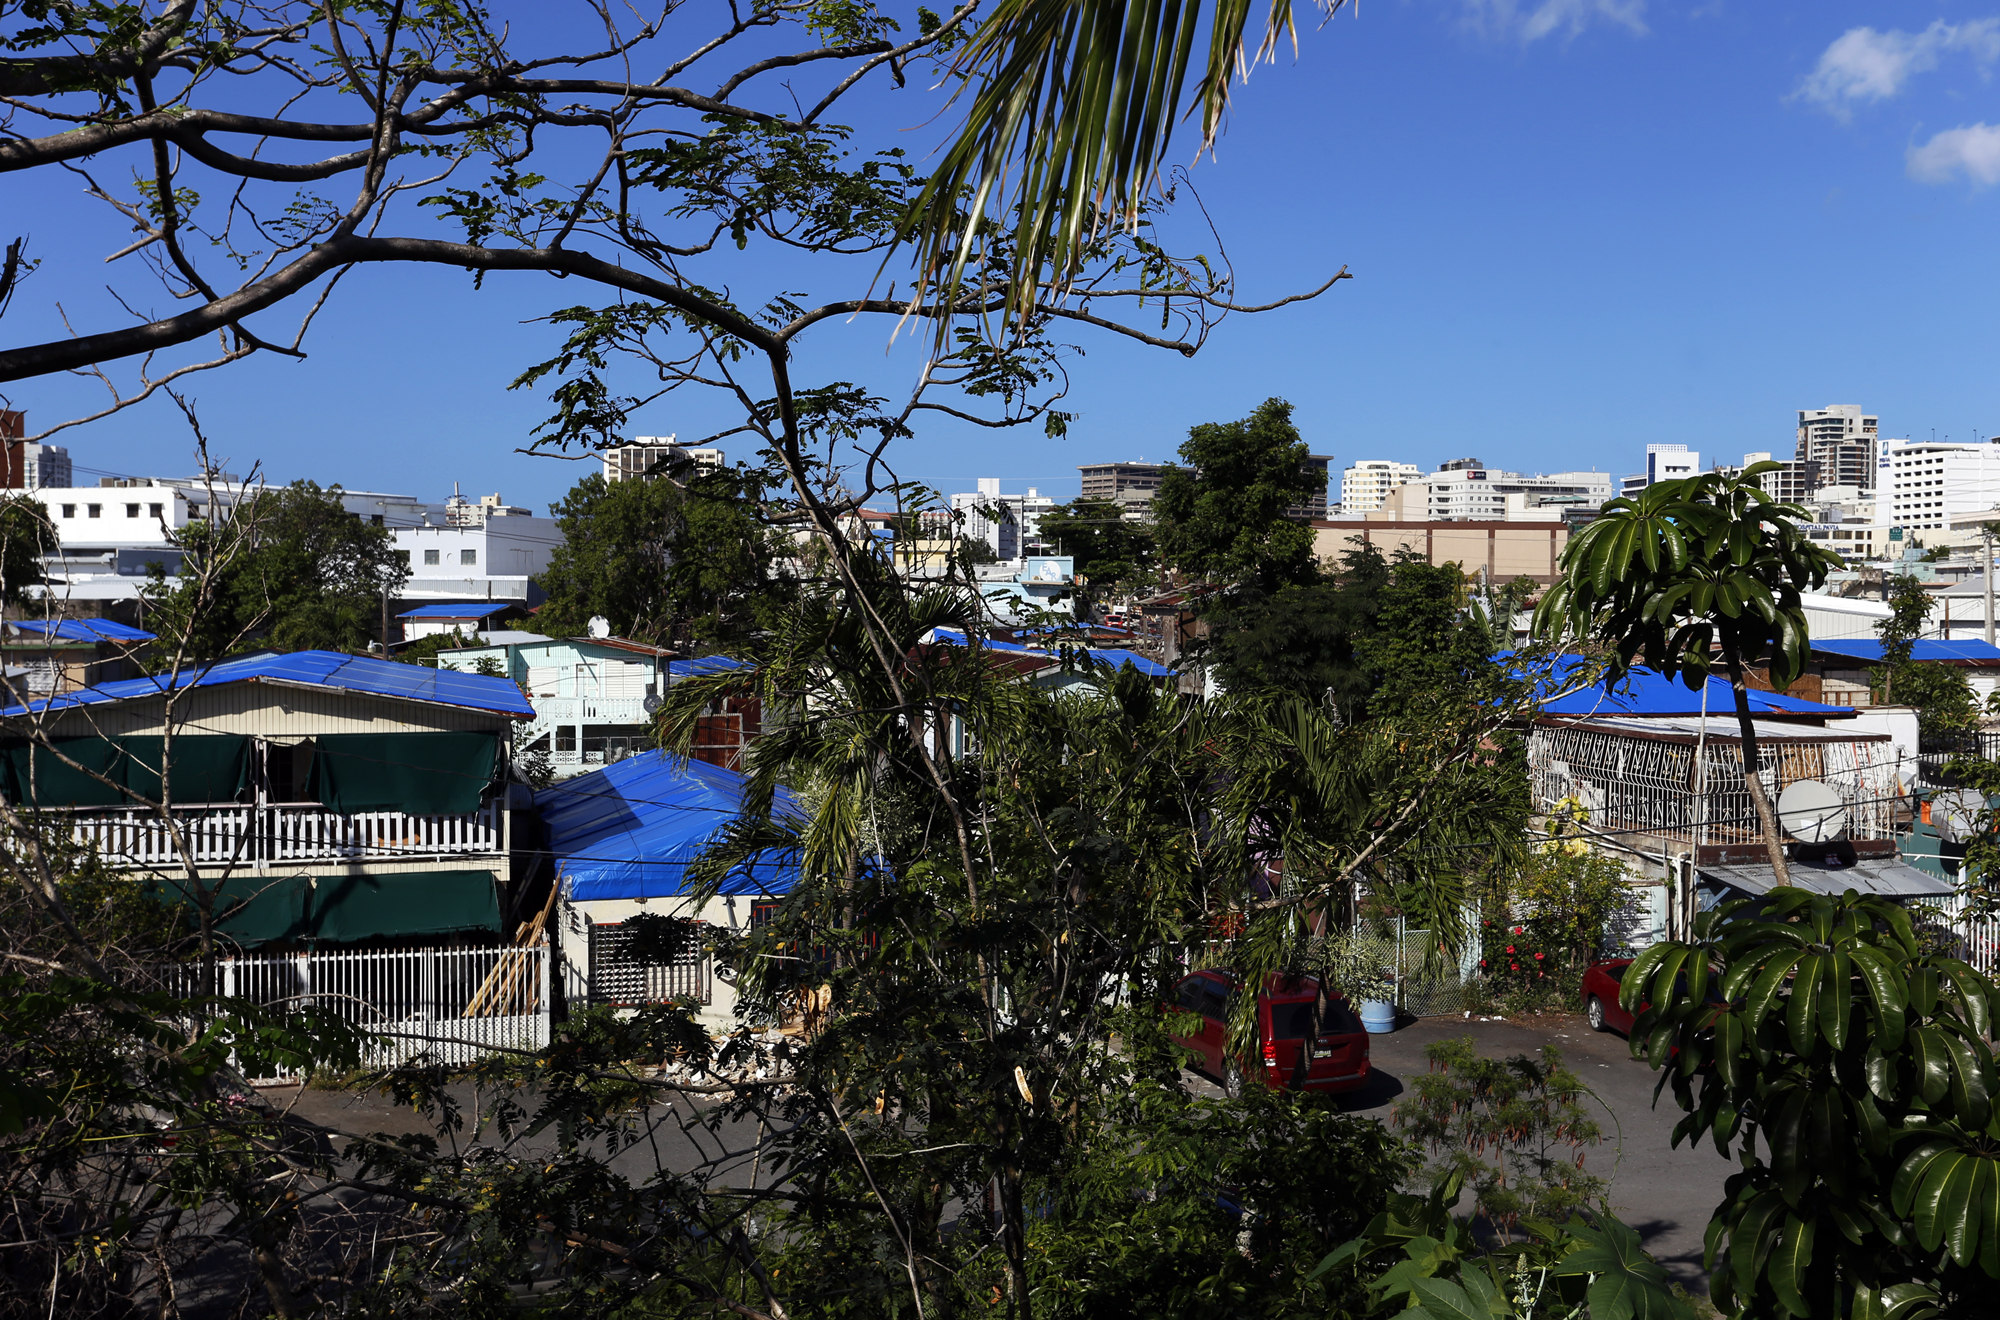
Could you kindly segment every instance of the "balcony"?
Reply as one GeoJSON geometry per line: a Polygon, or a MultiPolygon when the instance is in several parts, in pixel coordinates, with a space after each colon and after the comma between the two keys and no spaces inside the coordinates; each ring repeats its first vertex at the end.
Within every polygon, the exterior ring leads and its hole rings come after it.
{"type": "MultiPolygon", "coordinates": [[[[1538,721],[1529,738],[1528,760],[1534,810],[1550,815],[1569,802],[1587,813],[1586,831],[1642,855],[1687,854],[1699,865],[1761,864],[1766,856],[1755,809],[1744,780],[1742,743],[1734,718],[1600,718],[1538,721]]],[[[1907,811],[1898,794],[1895,750],[1886,735],[1757,720],[1759,778],[1772,803],[1794,783],[1813,779],[1833,789],[1841,797],[1840,832],[1859,856],[1891,856],[1907,811]]]]}
{"type": "MultiPolygon", "coordinates": [[[[194,862],[203,866],[233,866],[320,861],[398,861],[501,854],[504,850],[502,807],[497,799],[473,813],[457,815],[416,815],[394,812],[335,813],[316,803],[259,805],[221,804],[174,808],[173,814],[194,862]]],[[[159,870],[183,866],[186,862],[160,814],[146,807],[64,809],[50,813],[70,817],[73,837],[116,868],[159,870]]]]}

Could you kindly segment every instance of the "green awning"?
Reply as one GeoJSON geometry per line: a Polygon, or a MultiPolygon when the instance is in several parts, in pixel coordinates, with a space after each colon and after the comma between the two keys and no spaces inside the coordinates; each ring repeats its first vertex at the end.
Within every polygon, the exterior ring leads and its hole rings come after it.
{"type": "MultiPolygon", "coordinates": [[[[48,747],[17,740],[0,747],[0,786],[14,802],[27,802],[32,794],[38,805],[53,807],[96,807],[133,805],[138,798],[157,801],[161,787],[160,769],[165,741],[160,735],[136,735],[115,739],[90,737],[53,739],[48,747]],[[103,783],[85,770],[104,775],[111,783],[103,783]],[[64,757],[83,768],[73,768],[64,757]]],[[[174,738],[170,782],[177,804],[233,802],[247,784],[249,739],[241,735],[179,735],[174,738]]]]}
{"type": "Polygon", "coordinates": [[[396,811],[416,815],[469,814],[478,810],[484,792],[492,782],[498,767],[498,735],[490,732],[441,732],[433,733],[353,734],[316,736],[311,776],[314,797],[335,812],[396,811]]]}
{"type": "MultiPolygon", "coordinates": [[[[224,803],[234,801],[248,783],[249,739],[242,736],[182,735],[173,738],[171,770],[168,779],[173,801],[178,804],[224,803]]],[[[149,799],[158,800],[161,788],[160,768],[165,750],[165,739],[157,735],[134,735],[119,739],[127,755],[123,765],[123,781],[128,788],[149,799]]]]}
{"type": "Polygon", "coordinates": [[[367,875],[313,876],[231,876],[217,899],[218,930],[244,947],[284,943],[355,943],[374,939],[501,931],[501,919],[495,876],[491,871],[428,871],[367,875]]]}

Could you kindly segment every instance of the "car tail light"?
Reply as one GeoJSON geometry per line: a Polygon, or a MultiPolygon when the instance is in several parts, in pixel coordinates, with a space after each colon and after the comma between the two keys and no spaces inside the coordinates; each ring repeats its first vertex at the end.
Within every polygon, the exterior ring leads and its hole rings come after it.
{"type": "Polygon", "coordinates": [[[1263,1043],[1263,1056],[1266,1066],[1276,1068],[1279,1063],[1277,1048],[1274,1042],[1268,1040],[1263,1043]]]}

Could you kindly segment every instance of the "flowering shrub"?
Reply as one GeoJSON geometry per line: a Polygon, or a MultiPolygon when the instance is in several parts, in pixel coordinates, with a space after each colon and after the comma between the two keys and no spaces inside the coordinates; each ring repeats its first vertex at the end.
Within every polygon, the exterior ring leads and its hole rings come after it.
{"type": "Polygon", "coordinates": [[[1478,965],[1490,998],[1515,1011],[1554,1007],[1571,997],[1577,983],[1575,970],[1562,955],[1562,933],[1542,928],[1548,924],[1530,919],[1514,922],[1482,921],[1482,957],[1478,965]]]}

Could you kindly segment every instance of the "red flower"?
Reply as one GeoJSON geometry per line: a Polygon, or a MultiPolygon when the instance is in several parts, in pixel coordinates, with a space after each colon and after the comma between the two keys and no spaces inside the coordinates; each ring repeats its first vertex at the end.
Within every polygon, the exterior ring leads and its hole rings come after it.
{"type": "Polygon", "coordinates": [[[1545,956],[1543,952],[1538,952],[1533,955],[1536,960],[1542,960],[1545,956]]]}
{"type": "Polygon", "coordinates": [[[1518,963],[1510,963],[1510,970],[1519,970],[1518,963]]]}
{"type": "Polygon", "coordinates": [[[1480,967],[1484,968],[1488,965],[1486,960],[1482,959],[1480,962],[1480,967]]]}
{"type": "Polygon", "coordinates": [[[1511,933],[1518,936],[1523,933],[1524,927],[1513,927],[1511,933]]]}
{"type": "Polygon", "coordinates": [[[1513,955],[1516,951],[1515,946],[1507,946],[1506,952],[1513,955]]]}

